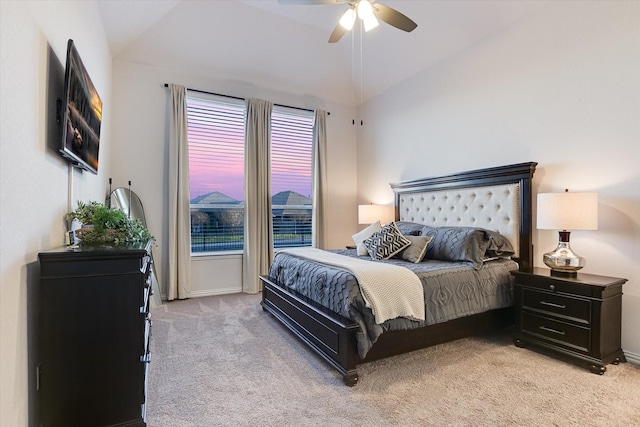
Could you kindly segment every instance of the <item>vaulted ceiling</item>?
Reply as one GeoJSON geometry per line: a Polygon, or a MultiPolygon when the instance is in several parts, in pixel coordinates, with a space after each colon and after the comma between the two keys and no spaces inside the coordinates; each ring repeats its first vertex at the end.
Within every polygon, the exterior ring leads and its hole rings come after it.
{"type": "Polygon", "coordinates": [[[321,98],[340,103],[358,105],[421,71],[490,37],[549,4],[552,0],[384,0],[380,2],[405,14],[419,25],[412,33],[406,33],[383,23],[361,37],[357,28],[336,44],[327,43],[330,33],[348,6],[343,4],[305,6],[280,4],[275,0],[156,0],[152,1],[98,0],[99,7],[113,59],[149,65],[255,85],[294,94],[321,98]]]}

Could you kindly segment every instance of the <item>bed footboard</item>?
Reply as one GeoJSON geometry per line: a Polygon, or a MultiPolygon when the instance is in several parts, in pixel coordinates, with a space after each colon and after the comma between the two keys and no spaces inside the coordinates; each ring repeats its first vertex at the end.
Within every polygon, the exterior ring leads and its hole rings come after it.
{"type": "Polygon", "coordinates": [[[477,336],[514,325],[514,307],[507,307],[416,329],[387,332],[383,333],[364,359],[361,359],[357,351],[357,324],[325,308],[303,296],[283,288],[266,276],[260,276],[263,286],[261,307],[270,313],[312,349],[342,374],[346,385],[355,386],[358,380],[357,365],[364,363],[405,353],[470,336],[477,336]]]}
{"type": "Polygon", "coordinates": [[[358,377],[356,365],[362,362],[357,352],[355,335],[358,330],[357,324],[322,307],[305,297],[283,289],[277,285],[266,276],[260,276],[263,286],[261,307],[273,315],[292,332],[302,340],[314,351],[329,363],[343,375],[346,385],[353,386],[357,383],[358,377]]]}

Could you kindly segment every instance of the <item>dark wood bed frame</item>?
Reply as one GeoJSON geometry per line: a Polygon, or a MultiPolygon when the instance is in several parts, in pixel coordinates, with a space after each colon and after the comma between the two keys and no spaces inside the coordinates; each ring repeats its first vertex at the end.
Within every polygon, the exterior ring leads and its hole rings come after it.
{"type": "MultiPolygon", "coordinates": [[[[512,325],[515,320],[512,306],[411,330],[384,332],[363,360],[357,353],[356,333],[359,329],[356,323],[325,308],[305,297],[280,286],[268,277],[260,276],[263,286],[261,306],[342,374],[347,385],[354,386],[358,380],[357,365],[470,336],[478,335],[512,325]]],[[[533,266],[532,223],[532,179],[537,162],[524,163],[465,172],[444,176],[390,184],[395,193],[396,215],[398,219],[399,198],[401,194],[516,183],[520,186],[519,251],[518,261],[522,270],[533,266]]]]}

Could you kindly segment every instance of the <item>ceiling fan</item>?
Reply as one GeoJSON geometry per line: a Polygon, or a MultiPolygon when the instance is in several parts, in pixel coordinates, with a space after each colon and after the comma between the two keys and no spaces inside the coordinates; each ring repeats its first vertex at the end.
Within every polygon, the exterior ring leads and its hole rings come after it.
{"type": "Polygon", "coordinates": [[[373,0],[278,0],[280,4],[301,5],[348,4],[350,7],[343,15],[334,29],[329,39],[329,43],[335,43],[339,41],[345,33],[351,30],[357,17],[361,19],[366,32],[378,26],[378,19],[406,32],[412,32],[418,25],[405,15],[390,7],[384,5],[373,0]]]}

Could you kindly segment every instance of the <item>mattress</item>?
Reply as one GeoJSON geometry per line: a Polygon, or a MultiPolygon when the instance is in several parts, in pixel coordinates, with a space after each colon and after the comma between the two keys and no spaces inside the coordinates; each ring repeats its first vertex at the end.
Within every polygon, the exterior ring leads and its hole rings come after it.
{"type": "MultiPolygon", "coordinates": [[[[513,278],[509,271],[518,269],[518,264],[510,259],[498,259],[486,262],[479,268],[475,268],[469,264],[434,260],[428,260],[418,263],[412,263],[399,259],[372,262],[383,262],[399,265],[410,269],[419,277],[423,286],[425,299],[425,321],[418,321],[401,318],[388,320],[381,324],[376,324],[372,311],[366,306],[355,277],[348,271],[285,253],[277,253],[271,266],[269,275],[272,280],[288,290],[293,291],[310,299],[324,307],[342,316],[350,319],[359,325],[357,336],[359,354],[363,359],[381,334],[387,331],[412,329],[443,322],[492,310],[511,306],[513,299],[513,278]]],[[[356,251],[351,249],[330,251],[347,256],[357,257],[356,251]]]]}

